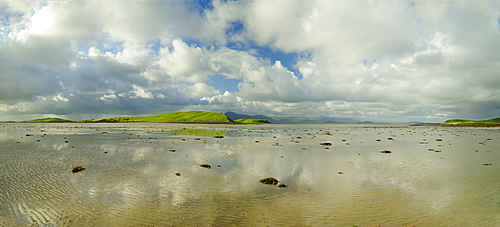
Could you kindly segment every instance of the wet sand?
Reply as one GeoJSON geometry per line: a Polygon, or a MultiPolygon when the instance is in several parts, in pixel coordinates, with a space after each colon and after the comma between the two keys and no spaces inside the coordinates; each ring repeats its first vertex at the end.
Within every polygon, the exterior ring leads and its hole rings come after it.
{"type": "Polygon", "coordinates": [[[50,124],[2,123],[0,129],[0,226],[259,226],[274,225],[299,226],[500,226],[500,131],[498,127],[486,128],[449,128],[433,126],[408,127],[404,126],[354,125],[209,125],[161,124],[50,124]],[[258,180],[271,176],[288,187],[279,187],[263,184],[258,180]],[[226,131],[222,138],[215,138],[206,130],[226,131]],[[195,135],[167,134],[169,130],[184,131],[195,135]],[[70,169],[79,164],[86,169],[74,172],[70,169]]]}

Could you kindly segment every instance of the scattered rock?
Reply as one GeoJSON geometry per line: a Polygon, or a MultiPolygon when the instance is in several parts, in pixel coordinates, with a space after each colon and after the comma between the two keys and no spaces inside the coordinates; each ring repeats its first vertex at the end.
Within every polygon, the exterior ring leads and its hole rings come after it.
{"type": "Polygon", "coordinates": [[[204,168],[210,169],[212,167],[208,164],[201,164],[200,166],[204,168]]]}
{"type": "Polygon", "coordinates": [[[332,146],[332,143],[327,142],[325,143],[320,143],[320,145],[327,146],[332,146]]]}
{"type": "Polygon", "coordinates": [[[168,151],[172,152],[176,152],[176,150],[174,149],[172,149],[168,151]]]}
{"type": "Polygon", "coordinates": [[[345,174],[341,171],[339,171],[338,174],[345,174]]]}
{"type": "Polygon", "coordinates": [[[482,165],[487,166],[493,165],[490,163],[485,163],[482,165]]]}
{"type": "Polygon", "coordinates": [[[383,150],[378,152],[381,152],[379,153],[386,154],[391,154],[392,152],[388,150],[383,150]]]}
{"type": "Polygon", "coordinates": [[[224,138],[224,136],[218,135],[214,136],[212,137],[214,138],[224,138]]]}
{"type": "Polygon", "coordinates": [[[179,173],[175,173],[176,176],[181,176],[181,174],[179,173]]]}
{"type": "Polygon", "coordinates": [[[266,177],[268,178],[263,178],[258,181],[263,184],[272,185],[276,187],[287,187],[286,185],[279,183],[281,184],[277,184],[280,182],[275,178],[271,177],[266,177]]]}
{"type": "Polygon", "coordinates": [[[80,165],[75,165],[71,167],[71,171],[74,173],[79,172],[85,169],[86,168],[80,165]]]}
{"type": "Polygon", "coordinates": [[[26,134],[27,138],[29,136],[35,136],[32,134],[26,134]]]}
{"type": "Polygon", "coordinates": [[[441,138],[437,138],[436,141],[442,141],[442,139],[441,138]]]}

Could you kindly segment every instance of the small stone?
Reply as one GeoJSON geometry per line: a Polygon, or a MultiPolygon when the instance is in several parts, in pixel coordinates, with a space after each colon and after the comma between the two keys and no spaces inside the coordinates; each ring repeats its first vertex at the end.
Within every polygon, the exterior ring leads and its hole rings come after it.
{"type": "Polygon", "coordinates": [[[383,151],[378,151],[383,154],[388,154],[393,153],[391,151],[387,150],[381,150],[383,151]]]}
{"type": "Polygon", "coordinates": [[[277,185],[279,181],[276,179],[272,177],[266,177],[268,178],[263,178],[258,181],[264,184],[273,185],[277,185]]]}
{"type": "Polygon", "coordinates": [[[212,167],[208,164],[201,164],[200,166],[204,168],[210,169],[212,167]]]}
{"type": "Polygon", "coordinates": [[[79,172],[85,169],[86,168],[80,165],[75,165],[71,167],[71,171],[74,173],[79,172]]]}
{"type": "Polygon", "coordinates": [[[181,174],[179,173],[174,174],[177,176],[181,176],[181,174]]]}

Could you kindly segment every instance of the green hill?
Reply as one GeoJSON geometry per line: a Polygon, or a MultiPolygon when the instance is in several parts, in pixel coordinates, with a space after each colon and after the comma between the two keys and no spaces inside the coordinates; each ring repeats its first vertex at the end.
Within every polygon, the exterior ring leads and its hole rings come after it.
{"type": "Polygon", "coordinates": [[[200,111],[190,111],[188,112],[178,112],[166,113],[155,115],[143,117],[113,117],[97,119],[87,120],[82,121],[85,122],[187,122],[195,122],[204,123],[202,122],[211,123],[221,123],[234,122],[225,115],[221,113],[210,112],[200,111]]]}
{"type": "Polygon", "coordinates": [[[241,119],[235,119],[234,121],[238,123],[247,124],[257,124],[266,123],[270,123],[269,121],[262,119],[253,119],[243,118],[241,119]]]}
{"type": "Polygon", "coordinates": [[[447,124],[453,124],[470,123],[482,123],[495,124],[499,124],[500,122],[500,118],[495,118],[491,119],[478,121],[462,119],[454,119],[448,120],[443,123],[447,124]]]}
{"type": "Polygon", "coordinates": [[[25,121],[22,122],[33,123],[41,122],[46,123],[53,123],[70,122],[74,122],[69,120],[58,118],[40,118],[42,119],[37,119],[25,121]]]}

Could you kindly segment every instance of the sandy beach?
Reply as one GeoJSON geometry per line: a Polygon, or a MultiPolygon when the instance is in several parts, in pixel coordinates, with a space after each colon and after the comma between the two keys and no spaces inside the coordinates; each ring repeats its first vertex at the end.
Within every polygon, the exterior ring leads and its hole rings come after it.
{"type": "Polygon", "coordinates": [[[500,128],[419,126],[391,125],[386,128],[382,125],[304,124],[228,125],[64,123],[56,124],[1,123],[0,131],[0,226],[300,226],[500,226],[500,128]],[[288,187],[279,187],[263,184],[259,179],[272,177],[288,187]],[[75,164],[86,168],[75,173],[70,170],[75,164]]]}

